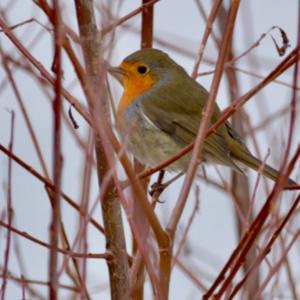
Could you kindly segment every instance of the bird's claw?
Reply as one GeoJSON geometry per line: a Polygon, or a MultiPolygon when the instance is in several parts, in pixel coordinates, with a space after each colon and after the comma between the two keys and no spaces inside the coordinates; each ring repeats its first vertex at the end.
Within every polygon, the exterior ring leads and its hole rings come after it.
{"type": "MultiPolygon", "coordinates": [[[[165,185],[165,184],[160,183],[156,182],[151,185],[149,193],[151,197],[153,196],[155,192],[159,192],[160,195],[164,190],[166,186],[165,185]]],[[[162,203],[164,202],[159,200],[156,202],[162,203]]]]}

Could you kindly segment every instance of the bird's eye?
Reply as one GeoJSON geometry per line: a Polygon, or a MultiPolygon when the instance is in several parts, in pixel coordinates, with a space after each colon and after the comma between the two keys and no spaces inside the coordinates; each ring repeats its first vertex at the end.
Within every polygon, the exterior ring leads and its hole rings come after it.
{"type": "Polygon", "coordinates": [[[140,67],[139,65],[137,69],[138,73],[143,74],[145,74],[148,70],[147,66],[143,65],[140,65],[140,67]]]}

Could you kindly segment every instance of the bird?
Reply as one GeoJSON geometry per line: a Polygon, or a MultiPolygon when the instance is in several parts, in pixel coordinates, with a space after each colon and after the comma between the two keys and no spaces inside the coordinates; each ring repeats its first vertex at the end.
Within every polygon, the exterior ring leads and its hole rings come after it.
{"type": "MultiPolygon", "coordinates": [[[[170,158],[195,140],[201,120],[204,108],[210,93],[200,84],[189,76],[183,67],[178,64],[166,53],[158,49],[150,48],[144,48],[127,56],[118,67],[112,67],[108,70],[120,81],[123,87],[123,93],[118,105],[116,117],[116,126],[122,140],[126,143],[129,150],[137,160],[148,166],[154,166],[170,158]]],[[[204,140],[202,156],[204,162],[226,166],[237,172],[244,174],[245,166],[257,171],[263,163],[251,153],[238,133],[231,125],[228,120],[218,129],[204,140]]],[[[167,171],[184,172],[188,169],[191,154],[188,153],[167,167],[167,171]]],[[[279,172],[268,164],[264,164],[262,174],[275,182],[279,172]]],[[[221,117],[221,111],[216,103],[213,111],[209,126],[213,125],[221,117]]],[[[296,185],[295,181],[289,178],[286,185],[296,185]]]]}

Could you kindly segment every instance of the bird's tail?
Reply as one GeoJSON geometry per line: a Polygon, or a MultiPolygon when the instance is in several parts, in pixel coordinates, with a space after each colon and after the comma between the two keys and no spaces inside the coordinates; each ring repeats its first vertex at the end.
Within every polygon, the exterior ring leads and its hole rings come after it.
{"type": "MultiPolygon", "coordinates": [[[[232,157],[239,162],[256,171],[258,171],[258,170],[262,164],[262,162],[251,154],[250,152],[245,149],[238,149],[241,151],[235,151],[231,153],[232,157]]],[[[277,170],[266,164],[264,166],[263,172],[262,170],[263,175],[269,178],[274,181],[276,181],[277,177],[278,177],[279,173],[277,170]]],[[[290,179],[288,179],[287,184],[287,186],[294,186],[298,185],[294,180],[290,179]]]]}

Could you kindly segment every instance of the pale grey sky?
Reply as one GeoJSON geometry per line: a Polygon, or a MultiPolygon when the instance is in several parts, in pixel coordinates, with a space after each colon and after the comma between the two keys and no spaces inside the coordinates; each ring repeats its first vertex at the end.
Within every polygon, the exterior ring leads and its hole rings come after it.
{"type": "MultiPolygon", "coordinates": [[[[193,223],[189,237],[189,243],[182,257],[187,263],[190,269],[201,277],[201,272],[205,272],[214,277],[226,261],[237,242],[233,206],[230,198],[202,181],[196,180],[195,185],[200,185],[200,208],[193,223]]],[[[199,47],[205,25],[199,15],[195,1],[162,0],[155,6],[154,36],[188,50],[194,56],[186,56],[154,42],[154,46],[165,51],[190,73],[199,47]]],[[[234,49],[237,56],[249,48],[259,37],[273,26],[280,26],[285,30],[290,40],[291,50],[296,46],[298,0],[243,0],[241,5],[234,34],[234,49]]],[[[12,196],[14,211],[14,225],[36,237],[44,240],[48,235],[50,216],[50,207],[43,185],[14,163],[12,196]]],[[[38,83],[21,70],[14,74],[35,130],[49,169],[51,172],[52,119],[50,103],[38,83]]],[[[9,140],[10,124],[9,110],[14,110],[16,114],[14,152],[34,167],[41,171],[34,149],[14,95],[7,83],[0,91],[0,143],[7,146],[9,140]]],[[[79,201],[82,182],[83,162],[84,156],[65,125],[63,133],[63,154],[64,158],[63,179],[63,189],[66,193],[79,201]]],[[[273,112],[286,105],[291,100],[291,90],[281,85],[273,83],[245,106],[253,124],[258,124],[273,112]],[[262,111],[256,108],[263,107],[262,111]]],[[[267,36],[253,52],[239,61],[238,66],[265,76],[283,59],[278,56],[270,36],[267,36]]],[[[270,124],[266,131],[258,134],[261,155],[266,156],[269,147],[271,151],[269,162],[278,168],[281,151],[276,150],[273,154],[272,147],[285,144],[289,119],[288,115],[270,124]]],[[[47,269],[48,251],[18,236],[28,277],[34,279],[47,280],[47,269]]],[[[114,42],[111,64],[118,65],[125,56],[140,48],[140,35],[125,29],[117,29],[114,42]]],[[[18,0],[7,13],[7,20],[10,26],[33,17],[47,25],[47,20],[31,0],[18,0]]],[[[201,292],[183,273],[176,270],[172,276],[170,299],[200,299],[201,292]]],[[[88,280],[93,299],[109,299],[108,293],[104,296],[98,292],[107,282],[106,268],[103,261],[88,261],[88,280]]],[[[32,54],[50,71],[52,60],[52,47],[50,33],[45,33],[32,50],[32,54]]],[[[161,196],[165,203],[159,205],[159,214],[162,221],[168,219],[182,182],[178,181],[161,196]]],[[[0,152],[0,212],[4,211],[6,200],[7,168],[7,158],[0,152]]],[[[72,94],[82,101],[83,97],[78,85],[73,83],[75,76],[72,66],[64,58],[64,72],[65,86],[70,87],[72,94]]],[[[26,47],[42,28],[36,24],[28,24],[14,31],[26,47]]],[[[71,237],[77,225],[77,215],[67,204],[63,203],[63,221],[71,237]]],[[[66,23],[70,24],[77,31],[73,2],[69,0],[62,0],[62,14],[66,23]]],[[[89,252],[100,252],[105,251],[104,239],[91,228],[89,236],[89,252]]],[[[3,33],[0,33],[0,46],[24,63],[25,59],[8,40],[3,33]]],[[[241,85],[241,94],[247,91],[259,80],[240,73],[238,79],[241,85]]],[[[9,280],[5,299],[21,299],[21,288],[9,280]]],[[[140,1],[123,1],[117,16],[123,16],[140,5],[140,1]]],[[[219,92],[217,102],[223,109],[228,105],[228,90],[225,80],[219,92]]],[[[183,229],[194,207],[194,192],[192,192],[181,223],[183,229]]],[[[0,265],[3,265],[6,231],[0,227],[0,265]]],[[[22,274],[13,250],[8,267],[18,276],[22,274]]],[[[214,45],[210,40],[205,52],[205,58],[215,60],[218,54],[214,45]]],[[[85,121],[73,112],[80,126],[79,135],[86,140],[87,132],[85,121]]],[[[291,254],[295,274],[299,274],[299,252],[294,249],[291,254]]],[[[257,210],[265,200],[266,196],[262,182],[257,194],[257,210]]],[[[97,180],[94,173],[92,184],[91,203],[97,198],[97,180]]],[[[209,89],[212,76],[199,77],[199,82],[209,89]]],[[[134,28],[139,28],[140,18],[136,17],[125,24],[134,28]]],[[[219,179],[214,167],[208,166],[206,170],[210,176],[219,179]]],[[[292,72],[279,77],[288,83],[292,83],[292,72]]],[[[121,92],[120,87],[114,82],[113,94],[117,99],[121,92]]],[[[229,181],[230,170],[220,167],[219,171],[229,181]]],[[[283,195],[284,201],[290,204],[293,194],[289,192],[283,195]]],[[[256,177],[254,172],[250,172],[252,191],[256,177]]],[[[201,71],[212,70],[213,66],[202,64],[201,71]]],[[[202,1],[208,13],[212,1],[202,1]]],[[[35,286],[42,294],[47,295],[46,287],[35,286]]],[[[296,131],[294,147],[299,143],[300,134],[296,131]]],[[[94,218],[101,220],[101,214],[98,206],[94,218]]],[[[150,285],[146,286],[147,299],[151,299],[150,285]]],[[[0,8],[5,7],[10,0],[1,0],[0,8]]],[[[293,176],[299,179],[299,162],[293,176]]],[[[4,80],[5,75],[1,67],[0,72],[0,83],[4,80]]],[[[280,34],[274,30],[273,34],[280,43],[280,34]]],[[[282,285],[286,285],[286,275],[282,274],[282,285]]],[[[64,275],[61,282],[70,283],[64,275]]],[[[250,140],[247,145],[253,150],[253,145],[250,140]]],[[[66,113],[69,107],[66,102],[64,108],[66,113]]],[[[62,293],[60,299],[69,299],[62,293]]],[[[94,1],[100,4],[108,1],[94,1]]],[[[13,234],[13,242],[17,238],[13,234]]]]}

